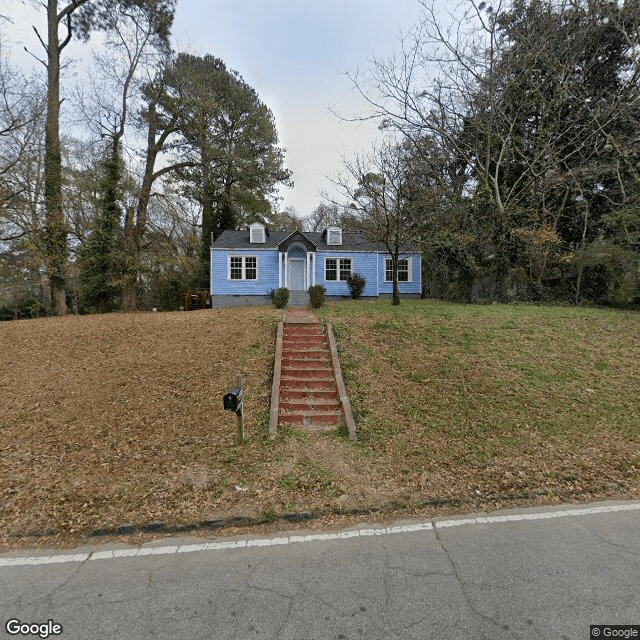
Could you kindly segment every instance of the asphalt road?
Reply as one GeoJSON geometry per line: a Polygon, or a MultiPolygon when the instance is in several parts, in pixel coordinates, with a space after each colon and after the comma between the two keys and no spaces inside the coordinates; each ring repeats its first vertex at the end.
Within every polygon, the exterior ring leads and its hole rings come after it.
{"type": "Polygon", "coordinates": [[[229,639],[328,640],[485,639],[589,640],[591,624],[640,625],[640,502],[598,504],[503,512],[510,517],[468,516],[462,519],[399,523],[395,528],[377,529],[375,525],[317,539],[318,531],[284,533],[276,538],[253,539],[249,536],[222,541],[216,547],[198,539],[161,540],[138,549],[110,546],[47,554],[18,552],[0,555],[0,637],[47,637],[8,634],[6,621],[61,624],[63,640],[120,639],[229,639]],[[138,554],[132,557],[119,557],[123,553],[138,554]]]}

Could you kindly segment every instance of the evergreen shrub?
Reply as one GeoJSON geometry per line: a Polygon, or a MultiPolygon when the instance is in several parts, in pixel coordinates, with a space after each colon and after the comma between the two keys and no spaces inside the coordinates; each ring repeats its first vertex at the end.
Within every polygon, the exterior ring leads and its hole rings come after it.
{"type": "Polygon", "coordinates": [[[285,287],[277,289],[272,289],[267,293],[274,307],[278,309],[282,309],[286,307],[288,303],[289,297],[289,290],[285,287]]]}
{"type": "Polygon", "coordinates": [[[355,272],[350,275],[346,281],[350,291],[350,297],[353,299],[359,299],[365,289],[367,280],[364,276],[356,272],[355,272]]]}
{"type": "Polygon", "coordinates": [[[310,287],[309,286],[310,305],[312,309],[316,309],[321,307],[324,305],[326,297],[326,288],[322,285],[317,284],[310,287]]]}

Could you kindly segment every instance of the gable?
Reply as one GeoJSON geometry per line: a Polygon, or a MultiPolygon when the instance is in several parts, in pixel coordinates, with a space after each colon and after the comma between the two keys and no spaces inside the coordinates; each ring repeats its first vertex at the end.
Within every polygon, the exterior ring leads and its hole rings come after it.
{"type": "Polygon", "coordinates": [[[282,252],[287,251],[292,244],[297,243],[303,244],[308,251],[316,251],[317,247],[315,243],[310,240],[303,232],[296,230],[278,244],[278,250],[282,252]]]}

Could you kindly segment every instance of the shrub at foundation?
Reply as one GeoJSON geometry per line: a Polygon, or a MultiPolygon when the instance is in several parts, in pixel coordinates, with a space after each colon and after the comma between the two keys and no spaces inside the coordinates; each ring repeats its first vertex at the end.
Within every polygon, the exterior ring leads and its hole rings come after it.
{"type": "Polygon", "coordinates": [[[310,304],[312,309],[317,309],[323,306],[325,302],[326,294],[326,288],[322,285],[314,285],[309,288],[310,304]]]}

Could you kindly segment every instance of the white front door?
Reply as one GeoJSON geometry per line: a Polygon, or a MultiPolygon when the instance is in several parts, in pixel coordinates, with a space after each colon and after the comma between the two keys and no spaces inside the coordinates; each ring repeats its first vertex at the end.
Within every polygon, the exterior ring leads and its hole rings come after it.
{"type": "Polygon", "coordinates": [[[304,259],[289,259],[288,269],[289,267],[289,290],[305,290],[305,265],[306,263],[304,259]]]}

